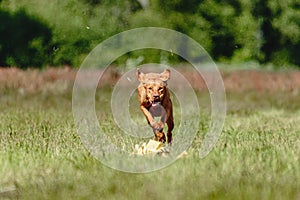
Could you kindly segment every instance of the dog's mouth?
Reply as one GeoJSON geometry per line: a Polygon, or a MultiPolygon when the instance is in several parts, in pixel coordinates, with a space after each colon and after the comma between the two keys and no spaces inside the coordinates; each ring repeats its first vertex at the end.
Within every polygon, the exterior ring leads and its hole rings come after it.
{"type": "Polygon", "coordinates": [[[156,100],[155,100],[152,102],[152,106],[156,106],[160,105],[160,101],[156,100]]]}

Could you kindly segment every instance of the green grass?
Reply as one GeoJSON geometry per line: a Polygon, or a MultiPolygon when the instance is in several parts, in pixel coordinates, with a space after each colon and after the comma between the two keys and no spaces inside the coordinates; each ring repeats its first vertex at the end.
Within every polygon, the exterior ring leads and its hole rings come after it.
{"type": "MultiPolygon", "coordinates": [[[[186,157],[181,158],[169,166],[161,170],[144,174],[132,174],[116,171],[105,166],[95,159],[85,150],[76,132],[72,116],[71,103],[71,93],[60,94],[43,93],[22,95],[12,91],[4,93],[0,98],[0,199],[126,199],[273,199],[300,199],[300,96],[281,93],[269,94],[251,92],[247,93],[227,93],[228,113],[224,129],[216,146],[210,154],[203,159],[199,159],[198,154],[204,132],[207,128],[209,120],[209,110],[206,104],[201,105],[203,120],[199,132],[186,157]],[[7,188],[12,188],[11,192],[3,192],[7,188]]],[[[205,94],[201,94],[203,102],[210,101],[205,94]]]]}

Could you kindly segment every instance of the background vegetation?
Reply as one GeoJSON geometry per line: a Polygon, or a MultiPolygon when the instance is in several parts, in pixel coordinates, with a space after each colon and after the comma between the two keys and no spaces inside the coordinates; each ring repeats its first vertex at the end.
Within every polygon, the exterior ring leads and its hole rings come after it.
{"type": "MultiPolygon", "coordinates": [[[[228,62],[232,68],[245,68],[270,65],[281,67],[286,66],[300,66],[300,3],[296,0],[275,1],[271,0],[177,0],[170,1],[156,0],[24,0],[0,0],[0,66],[9,67],[0,69],[0,199],[210,199],[300,199],[300,81],[300,71],[223,71],[222,74],[227,93],[227,116],[223,131],[213,151],[204,159],[199,159],[199,149],[210,123],[210,93],[201,87],[198,75],[185,69],[184,65],[178,66],[196,89],[200,104],[201,118],[199,129],[186,131],[197,131],[196,136],[186,155],[167,168],[148,174],[129,174],[116,171],[104,166],[85,149],[76,131],[72,115],[72,89],[77,70],[68,67],[62,68],[32,69],[22,70],[14,67],[20,68],[68,65],[77,68],[86,56],[98,43],[115,34],[135,27],[154,26],[170,28],[187,34],[203,45],[213,58],[226,66],[228,62]]],[[[171,60],[168,53],[154,50],[145,50],[130,53],[117,60],[118,64],[167,60],[174,62],[183,61],[178,58],[171,60]]],[[[115,132],[116,126],[113,121],[106,121],[108,136],[113,138],[117,145],[131,149],[135,144],[123,138],[121,132],[115,132]]],[[[96,94],[96,101],[103,100],[109,104],[114,83],[112,82],[105,92],[96,94]]],[[[97,104],[97,113],[100,123],[110,112],[110,107],[97,104]]],[[[179,119],[180,108],[173,95],[175,121],[179,119]]],[[[132,112],[141,116],[140,121],[145,120],[137,106],[132,106],[132,112]]],[[[117,81],[114,73],[108,80],[117,81]]],[[[136,95],[131,99],[137,104],[136,95]]]]}
{"type": "MultiPolygon", "coordinates": [[[[300,103],[300,96],[286,91],[274,92],[270,91],[258,92],[254,90],[227,93],[228,112],[224,129],[213,151],[204,159],[199,159],[199,149],[210,122],[209,107],[209,94],[203,91],[198,93],[200,102],[201,118],[199,129],[190,131],[197,131],[197,135],[188,151],[188,155],[178,160],[173,164],[161,170],[145,174],[129,174],[113,170],[103,165],[97,160],[84,148],[76,131],[73,121],[71,97],[72,91],[72,84],[62,84],[61,79],[52,83],[49,79],[50,85],[45,84],[38,90],[31,91],[7,88],[0,99],[0,199],[130,199],[251,199],[298,200],[300,196],[300,119],[299,115],[300,103]]],[[[113,138],[114,144],[122,148],[126,147],[133,149],[134,144],[130,144],[117,132],[111,131],[106,134],[113,138]]],[[[111,90],[96,97],[109,100],[111,90]]],[[[114,122],[108,123],[106,120],[107,130],[116,130],[114,122]]],[[[104,110],[109,109],[101,107],[97,113],[105,115],[104,110]]],[[[142,114],[137,106],[133,112],[142,114]]],[[[180,112],[180,107],[175,106],[175,113],[180,112]]],[[[174,119],[179,120],[177,114],[174,119]]],[[[140,120],[145,120],[142,115],[140,120]]],[[[32,76],[33,79],[40,76],[32,76]]]]}
{"type": "MultiPolygon", "coordinates": [[[[153,0],[124,0],[120,1],[102,0],[74,0],[58,1],[46,0],[42,1],[36,0],[1,0],[0,5],[0,66],[39,67],[47,65],[55,66],[62,65],[79,66],[82,61],[92,48],[105,39],[119,32],[137,27],[156,26],[170,28],[184,33],[192,37],[204,47],[216,61],[239,63],[253,61],[263,64],[270,63],[278,66],[295,65],[300,66],[300,20],[300,2],[295,0],[278,1],[268,0],[256,0],[252,1],[244,0],[177,0],[173,1],[153,0]]],[[[144,56],[146,62],[149,58],[158,60],[161,53],[152,51],[128,54],[132,57],[144,56]]]]}

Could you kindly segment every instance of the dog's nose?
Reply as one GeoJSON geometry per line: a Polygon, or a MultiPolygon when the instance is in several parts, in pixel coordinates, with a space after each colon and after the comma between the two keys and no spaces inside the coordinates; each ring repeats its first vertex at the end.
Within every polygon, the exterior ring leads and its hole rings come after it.
{"type": "Polygon", "coordinates": [[[153,96],[155,99],[159,98],[159,95],[158,94],[154,94],[153,96]]]}

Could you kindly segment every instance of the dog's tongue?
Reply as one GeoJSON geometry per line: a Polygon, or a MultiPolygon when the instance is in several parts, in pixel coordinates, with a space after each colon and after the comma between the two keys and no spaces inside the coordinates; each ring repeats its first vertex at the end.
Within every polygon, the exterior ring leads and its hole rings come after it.
{"type": "Polygon", "coordinates": [[[160,104],[160,102],[154,102],[153,101],[152,106],[156,106],[160,104]]]}

